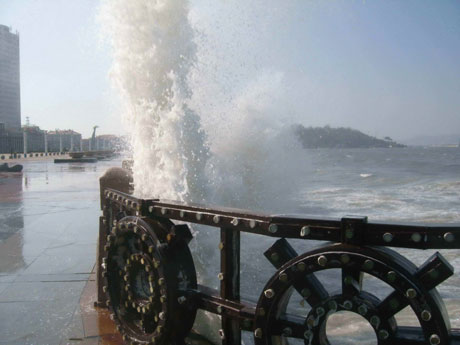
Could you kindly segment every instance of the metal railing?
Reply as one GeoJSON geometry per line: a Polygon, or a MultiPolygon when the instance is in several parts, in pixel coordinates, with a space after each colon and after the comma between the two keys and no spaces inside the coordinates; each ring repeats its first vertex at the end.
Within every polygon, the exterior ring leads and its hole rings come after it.
{"type": "Polygon", "coordinates": [[[220,315],[222,324],[219,333],[223,344],[241,344],[241,331],[252,331],[255,344],[289,344],[289,339],[301,339],[306,344],[328,344],[325,325],[329,316],[340,311],[354,312],[366,319],[375,331],[379,344],[405,345],[422,344],[460,344],[460,329],[451,328],[446,309],[436,287],[453,274],[453,268],[438,251],[418,267],[389,247],[424,249],[460,249],[460,225],[402,224],[368,222],[366,217],[346,217],[339,219],[266,215],[247,211],[181,203],[176,201],[138,199],[128,193],[109,188],[101,181],[101,205],[104,211],[100,223],[99,272],[99,303],[108,305],[125,341],[137,344],[184,344],[184,339],[193,325],[197,309],[220,315]],[[264,254],[277,271],[266,283],[257,302],[251,303],[240,300],[240,237],[241,231],[277,239],[264,254]],[[220,287],[219,291],[197,284],[195,268],[188,246],[192,236],[187,223],[211,226],[220,231],[220,287]],[[341,273],[341,291],[331,295],[317,277],[318,272],[337,268],[341,273]],[[365,272],[391,287],[392,292],[381,300],[370,291],[363,290],[362,281],[365,272]],[[311,307],[307,316],[291,315],[286,310],[292,291],[297,291],[311,307]],[[328,241],[326,245],[299,255],[289,243],[288,239],[328,241]],[[404,327],[397,324],[395,315],[409,305],[417,317],[419,327],[404,327]]]}

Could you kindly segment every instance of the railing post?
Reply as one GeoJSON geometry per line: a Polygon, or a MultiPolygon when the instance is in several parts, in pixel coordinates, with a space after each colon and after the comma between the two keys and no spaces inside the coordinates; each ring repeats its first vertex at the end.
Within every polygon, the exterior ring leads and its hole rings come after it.
{"type": "MultiPolygon", "coordinates": [[[[218,278],[221,280],[220,289],[221,297],[228,300],[236,301],[240,301],[240,231],[227,228],[221,228],[221,241],[220,245],[221,251],[221,272],[218,278]]],[[[222,329],[220,330],[220,334],[223,345],[234,345],[241,344],[241,331],[239,321],[226,316],[224,309],[221,316],[222,320],[222,329]]]]}
{"type": "Polygon", "coordinates": [[[98,289],[97,294],[97,300],[95,303],[96,306],[105,306],[106,299],[106,295],[103,291],[102,274],[101,264],[102,266],[102,258],[106,255],[104,247],[105,247],[107,241],[107,237],[113,225],[113,217],[111,216],[112,210],[110,209],[104,194],[105,189],[109,188],[113,188],[125,193],[130,193],[130,184],[132,181],[132,176],[129,171],[121,168],[109,168],[100,179],[100,205],[104,215],[100,218],[98,243],[97,264],[97,277],[96,275],[98,289]]]}

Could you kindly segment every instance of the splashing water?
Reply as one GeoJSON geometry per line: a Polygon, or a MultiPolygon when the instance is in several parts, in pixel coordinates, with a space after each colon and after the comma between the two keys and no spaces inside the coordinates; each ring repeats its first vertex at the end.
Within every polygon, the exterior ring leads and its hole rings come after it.
{"type": "Polygon", "coordinates": [[[113,59],[112,78],[120,93],[124,108],[124,122],[130,132],[134,164],[133,168],[135,189],[136,194],[142,197],[159,197],[183,200],[195,186],[207,154],[203,133],[200,129],[198,117],[187,107],[186,101],[190,94],[186,81],[186,77],[194,58],[195,48],[192,39],[192,30],[187,19],[188,10],[187,3],[183,1],[128,1],[116,0],[103,3],[101,13],[105,31],[110,40],[113,50],[113,59]]]}
{"type": "Polygon", "coordinates": [[[289,126],[283,123],[288,117],[282,95],[283,86],[283,74],[276,71],[259,70],[249,78],[243,78],[228,98],[220,97],[221,91],[216,89],[223,85],[212,81],[231,74],[220,73],[209,39],[192,27],[187,1],[135,1],[129,2],[116,0],[103,3],[101,14],[104,29],[113,49],[113,60],[112,77],[122,99],[124,110],[124,122],[130,133],[134,163],[134,177],[135,193],[142,197],[158,197],[191,201],[205,201],[228,206],[251,207],[257,209],[271,208],[277,204],[276,198],[283,194],[280,190],[295,188],[283,170],[285,159],[294,160],[296,150],[300,150],[299,144],[289,134],[289,126]],[[205,106],[213,99],[220,102],[210,107],[205,106]],[[212,94],[209,85],[216,87],[212,94]],[[193,94],[188,84],[193,85],[193,94]]]}

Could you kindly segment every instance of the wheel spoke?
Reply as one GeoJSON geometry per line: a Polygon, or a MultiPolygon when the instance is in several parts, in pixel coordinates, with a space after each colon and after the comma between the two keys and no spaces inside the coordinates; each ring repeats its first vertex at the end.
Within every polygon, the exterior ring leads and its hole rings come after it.
{"type": "Polygon", "coordinates": [[[294,287],[299,294],[311,305],[309,306],[314,306],[320,303],[329,297],[329,294],[320,281],[313,273],[307,275],[301,280],[294,283],[294,287]]]}
{"type": "Polygon", "coordinates": [[[363,274],[360,270],[354,269],[351,267],[342,267],[342,291],[343,295],[352,296],[359,294],[362,289],[362,284],[363,274]]]}
{"type": "Polygon", "coordinates": [[[303,338],[305,330],[305,319],[299,316],[290,314],[283,314],[280,318],[276,320],[273,326],[272,331],[272,335],[284,335],[291,338],[303,338]]]}
{"type": "Polygon", "coordinates": [[[408,304],[407,299],[402,296],[399,292],[394,291],[389,295],[379,304],[377,308],[381,317],[386,320],[393,316],[400,311],[405,308],[408,304]]]}

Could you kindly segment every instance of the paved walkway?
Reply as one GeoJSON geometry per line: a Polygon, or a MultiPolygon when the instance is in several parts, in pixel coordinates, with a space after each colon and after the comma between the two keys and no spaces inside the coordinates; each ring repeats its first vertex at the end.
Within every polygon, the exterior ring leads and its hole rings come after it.
{"type": "Polygon", "coordinates": [[[95,336],[94,328],[83,327],[83,334],[76,317],[84,288],[88,281],[94,280],[92,272],[96,255],[99,210],[98,177],[110,166],[119,165],[119,162],[99,162],[95,164],[65,164],[55,165],[52,161],[42,160],[31,162],[24,162],[24,173],[0,174],[0,344],[10,345],[19,344],[63,344],[72,343],[71,339],[81,339],[95,336]]]}

